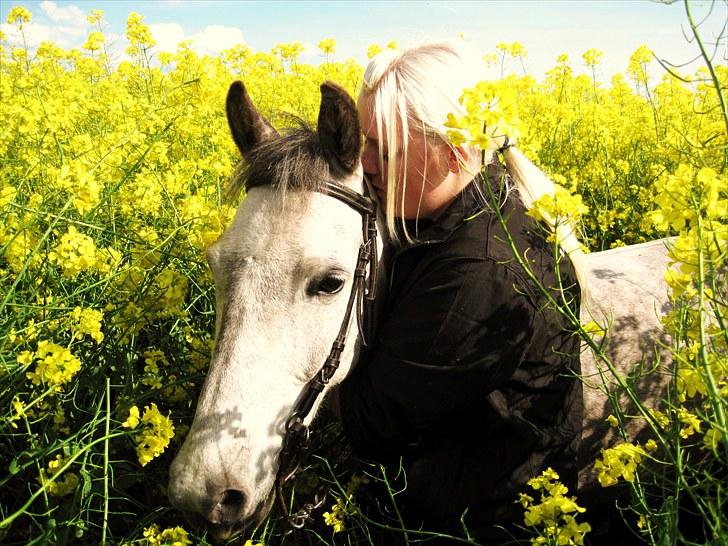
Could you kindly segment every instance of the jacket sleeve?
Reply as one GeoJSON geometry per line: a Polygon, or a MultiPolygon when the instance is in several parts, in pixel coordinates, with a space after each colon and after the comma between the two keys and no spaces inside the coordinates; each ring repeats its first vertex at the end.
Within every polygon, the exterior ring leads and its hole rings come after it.
{"type": "Polygon", "coordinates": [[[482,405],[488,394],[510,378],[519,365],[530,341],[535,310],[529,298],[515,287],[522,285],[505,265],[488,260],[475,258],[443,261],[409,284],[409,289],[398,295],[380,326],[377,342],[341,385],[340,408],[344,429],[355,450],[361,455],[385,460],[395,458],[406,450],[408,444],[416,443],[422,432],[475,405],[482,405]]]}

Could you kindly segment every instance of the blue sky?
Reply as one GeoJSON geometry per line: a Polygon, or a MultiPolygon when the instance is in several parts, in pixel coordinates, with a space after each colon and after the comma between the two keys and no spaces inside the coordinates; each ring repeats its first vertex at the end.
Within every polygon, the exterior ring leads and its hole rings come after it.
{"type": "MultiPolygon", "coordinates": [[[[402,46],[432,39],[456,38],[461,34],[484,52],[494,52],[497,43],[518,41],[526,47],[528,54],[525,65],[528,73],[540,78],[560,53],[568,53],[575,71],[585,71],[580,54],[594,47],[604,52],[599,77],[606,82],[614,72],[624,71],[631,53],[641,44],[647,44],[661,58],[677,64],[685,63],[697,55],[697,48],[682,36],[688,30],[684,7],[681,2],[669,5],[643,0],[532,1],[528,0],[498,1],[401,1],[382,2],[338,1],[212,1],[173,0],[145,1],[126,0],[26,1],[0,0],[3,31],[13,40],[12,30],[4,23],[11,6],[23,5],[33,13],[33,23],[25,30],[31,45],[48,38],[64,47],[80,47],[89,31],[84,16],[92,9],[103,9],[108,25],[106,33],[120,55],[126,45],[124,36],[125,20],[130,12],[136,11],[144,16],[161,50],[172,50],[182,39],[192,39],[194,48],[203,53],[213,53],[242,41],[254,49],[268,51],[279,42],[302,42],[307,48],[301,60],[317,64],[323,58],[316,47],[321,38],[337,39],[336,61],[352,57],[364,65],[368,45],[396,40],[402,46]]],[[[728,5],[720,0],[713,8],[713,13],[706,23],[704,34],[708,40],[719,33],[728,18],[728,5]]],[[[708,2],[694,2],[694,15],[698,18],[707,12],[708,2]]],[[[510,69],[521,71],[520,65],[511,62],[510,69]]]]}

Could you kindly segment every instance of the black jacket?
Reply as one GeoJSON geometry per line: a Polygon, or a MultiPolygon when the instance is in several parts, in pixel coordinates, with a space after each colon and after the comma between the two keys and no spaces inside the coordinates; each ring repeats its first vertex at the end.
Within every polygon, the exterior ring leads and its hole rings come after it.
{"type": "MultiPolygon", "coordinates": [[[[583,406],[579,370],[579,340],[515,260],[504,229],[493,208],[485,183],[498,195],[503,193],[505,171],[495,163],[487,169],[487,182],[479,175],[434,222],[419,221],[417,241],[397,248],[389,265],[390,281],[388,297],[373,347],[341,385],[340,408],[344,429],[357,454],[383,462],[403,459],[407,480],[406,502],[408,511],[427,525],[457,530],[462,513],[468,508],[466,523],[480,540],[497,537],[489,527],[510,522],[523,523],[523,509],[515,503],[518,493],[530,491],[525,482],[551,465],[575,494],[576,455],[581,434],[583,406]]],[[[508,230],[521,256],[525,256],[542,284],[559,300],[554,253],[513,192],[504,200],[497,198],[508,230]]],[[[572,309],[578,309],[578,291],[568,258],[559,260],[560,271],[572,309]]]]}

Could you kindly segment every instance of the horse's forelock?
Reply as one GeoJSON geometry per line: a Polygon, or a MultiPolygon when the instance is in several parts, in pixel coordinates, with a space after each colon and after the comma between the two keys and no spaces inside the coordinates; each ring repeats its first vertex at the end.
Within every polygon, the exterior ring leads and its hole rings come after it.
{"type": "Polygon", "coordinates": [[[334,172],[323,155],[318,133],[303,121],[299,120],[299,126],[286,131],[282,136],[271,138],[258,144],[241,163],[235,173],[228,189],[228,195],[232,197],[238,195],[240,191],[262,186],[270,186],[284,190],[321,191],[330,178],[339,174],[334,172]]]}

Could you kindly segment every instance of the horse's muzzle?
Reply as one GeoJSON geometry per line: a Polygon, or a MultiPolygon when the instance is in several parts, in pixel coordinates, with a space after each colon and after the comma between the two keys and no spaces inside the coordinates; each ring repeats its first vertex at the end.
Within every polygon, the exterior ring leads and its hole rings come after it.
{"type": "Polygon", "coordinates": [[[245,503],[245,497],[240,491],[230,490],[223,493],[214,506],[204,510],[204,514],[198,513],[185,512],[185,517],[192,526],[199,529],[206,529],[213,544],[223,544],[234,537],[244,533],[248,530],[254,530],[266,517],[272,508],[275,497],[272,492],[266,500],[258,505],[255,511],[250,517],[242,519],[242,513],[245,503]]]}

